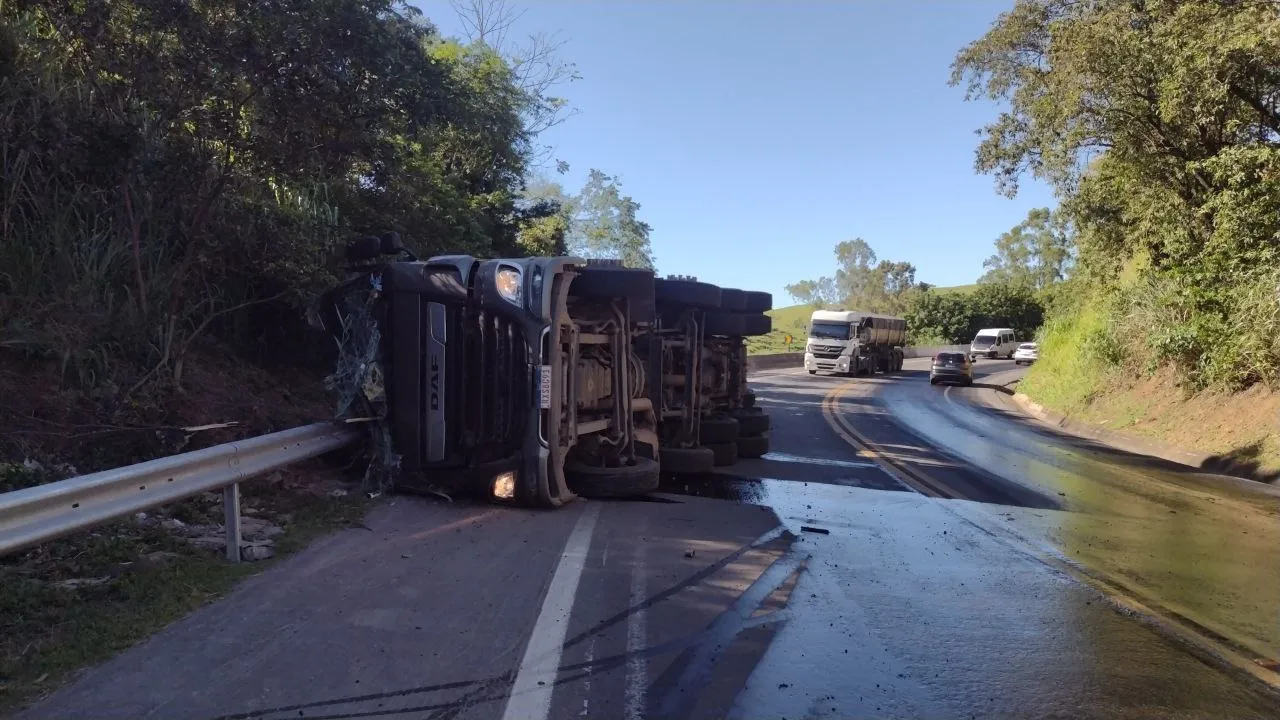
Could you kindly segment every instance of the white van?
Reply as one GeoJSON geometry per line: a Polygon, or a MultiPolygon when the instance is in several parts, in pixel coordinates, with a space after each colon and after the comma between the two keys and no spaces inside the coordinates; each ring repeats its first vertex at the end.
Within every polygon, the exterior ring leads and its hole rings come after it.
{"type": "Polygon", "coordinates": [[[1008,328],[980,329],[971,344],[969,355],[971,362],[979,357],[996,358],[1011,358],[1018,345],[1015,330],[1008,328]]]}

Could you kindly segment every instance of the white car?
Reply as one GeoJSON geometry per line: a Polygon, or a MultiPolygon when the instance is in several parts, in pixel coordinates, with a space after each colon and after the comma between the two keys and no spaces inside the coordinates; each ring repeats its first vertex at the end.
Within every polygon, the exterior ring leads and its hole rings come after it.
{"type": "Polygon", "coordinates": [[[1016,365],[1031,364],[1038,360],[1038,343],[1024,343],[1020,344],[1013,354],[1013,358],[1016,365]]]}

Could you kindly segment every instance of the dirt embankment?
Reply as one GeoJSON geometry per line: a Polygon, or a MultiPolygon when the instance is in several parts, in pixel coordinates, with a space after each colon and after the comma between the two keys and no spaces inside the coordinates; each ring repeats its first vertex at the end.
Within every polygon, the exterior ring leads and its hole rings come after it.
{"type": "Polygon", "coordinates": [[[1150,377],[1136,378],[1110,377],[1101,382],[1085,403],[1073,408],[1058,408],[1033,394],[1032,398],[1056,410],[1065,411],[1073,418],[1113,430],[1138,436],[1169,446],[1212,455],[1205,468],[1243,476],[1273,480],[1280,474],[1280,394],[1260,384],[1238,393],[1204,392],[1189,395],[1180,387],[1172,370],[1163,370],[1150,377]]]}

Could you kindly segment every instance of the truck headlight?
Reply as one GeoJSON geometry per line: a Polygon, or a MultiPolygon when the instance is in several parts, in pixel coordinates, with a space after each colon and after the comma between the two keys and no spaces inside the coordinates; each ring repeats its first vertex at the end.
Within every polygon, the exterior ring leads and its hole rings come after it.
{"type": "Polygon", "coordinates": [[[508,471],[495,476],[492,483],[491,490],[492,494],[495,499],[508,500],[513,499],[515,495],[515,473],[508,471]]]}
{"type": "Polygon", "coordinates": [[[522,271],[515,267],[503,266],[497,272],[495,278],[496,287],[500,296],[507,301],[518,306],[521,305],[523,293],[523,276],[522,271]]]}

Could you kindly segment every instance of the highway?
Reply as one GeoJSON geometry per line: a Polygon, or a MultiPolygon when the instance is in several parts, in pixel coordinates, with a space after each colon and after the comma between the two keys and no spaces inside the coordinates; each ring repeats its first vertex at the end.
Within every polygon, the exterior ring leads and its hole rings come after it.
{"type": "Polygon", "coordinates": [[[364,528],[330,535],[19,714],[21,718],[569,718],[1280,717],[1280,696],[1266,689],[1266,663],[1280,658],[1280,495],[1272,488],[1210,476],[1061,435],[1019,416],[1004,391],[1019,373],[1009,362],[980,361],[978,388],[929,387],[918,360],[901,373],[873,378],[836,378],[783,369],[755,374],[752,383],[773,420],[772,453],[707,477],[669,481],[661,494],[639,502],[580,502],[551,513],[393,496],[372,511],[364,528]]]}

